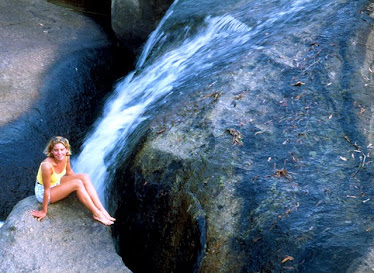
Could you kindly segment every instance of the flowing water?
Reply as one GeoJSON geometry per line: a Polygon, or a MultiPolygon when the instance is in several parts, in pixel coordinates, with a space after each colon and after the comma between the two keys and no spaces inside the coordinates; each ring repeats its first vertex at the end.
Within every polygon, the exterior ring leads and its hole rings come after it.
{"type": "Polygon", "coordinates": [[[265,48],[273,41],[281,39],[290,32],[294,32],[307,26],[311,27],[334,11],[345,1],[323,1],[310,0],[282,1],[269,0],[265,1],[234,1],[219,5],[220,1],[200,1],[196,13],[201,16],[196,20],[191,20],[178,29],[169,32],[163,28],[164,24],[170,25],[179,18],[184,18],[183,7],[190,5],[190,1],[177,1],[173,4],[156,30],[150,37],[138,62],[136,69],[120,82],[116,86],[112,96],[108,99],[103,115],[96,123],[91,134],[87,137],[80,154],[76,159],[74,164],[77,171],[89,173],[101,199],[105,201],[105,193],[106,185],[111,182],[112,174],[108,168],[115,169],[117,156],[129,145],[128,140],[130,134],[144,121],[151,118],[150,114],[154,108],[166,101],[169,96],[183,88],[187,82],[192,81],[196,76],[221,70],[226,66],[236,62],[244,51],[251,55],[251,50],[265,48]]]}
{"type": "MultiPolygon", "coordinates": [[[[140,123],[148,118],[145,114],[154,104],[167,96],[180,86],[192,75],[203,72],[213,66],[211,58],[204,59],[200,57],[207,51],[211,49],[207,46],[214,41],[224,38],[231,34],[238,37],[232,44],[238,46],[248,41],[250,37],[250,28],[228,15],[220,17],[210,17],[205,20],[206,27],[202,32],[185,41],[181,46],[165,54],[147,66],[139,73],[133,72],[117,85],[113,95],[108,102],[102,119],[98,121],[94,131],[84,144],[83,149],[75,163],[77,170],[90,174],[102,200],[104,200],[105,184],[110,182],[107,167],[115,164],[116,157],[121,150],[116,143],[120,142],[126,148],[127,138],[140,123]]],[[[138,69],[143,65],[148,50],[152,48],[147,46],[154,44],[154,39],[160,39],[154,33],[146,46],[146,50],[138,62],[138,69]]]]}

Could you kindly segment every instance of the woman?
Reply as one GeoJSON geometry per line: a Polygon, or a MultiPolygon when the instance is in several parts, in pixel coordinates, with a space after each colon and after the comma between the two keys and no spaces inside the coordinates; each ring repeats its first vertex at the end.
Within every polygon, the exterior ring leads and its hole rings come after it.
{"type": "Polygon", "coordinates": [[[35,195],[37,199],[42,205],[42,210],[38,211],[35,210],[31,211],[31,215],[35,217],[40,221],[46,216],[49,203],[54,203],[63,199],[75,191],[79,199],[92,213],[94,219],[106,225],[110,225],[114,223],[115,219],[109,215],[103,206],[91,181],[87,174],[75,174],[72,169],[70,163],[70,154],[71,156],[69,141],[65,138],[58,136],[52,138],[48,143],[44,152],[48,157],[41,163],[38,171],[36,184],[35,187],[35,195]]]}

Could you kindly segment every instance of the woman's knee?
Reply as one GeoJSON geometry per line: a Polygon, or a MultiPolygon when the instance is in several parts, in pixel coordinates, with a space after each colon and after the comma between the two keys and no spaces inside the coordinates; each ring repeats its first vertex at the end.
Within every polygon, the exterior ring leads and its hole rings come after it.
{"type": "Polygon", "coordinates": [[[84,184],[82,180],[80,179],[75,179],[71,181],[72,184],[75,190],[78,191],[84,189],[84,184]]]}
{"type": "Polygon", "coordinates": [[[76,174],[76,175],[75,177],[83,181],[84,183],[86,180],[90,180],[89,175],[86,173],[79,173],[81,174],[76,174]]]}
{"type": "Polygon", "coordinates": [[[92,183],[88,174],[87,173],[83,173],[79,175],[79,179],[81,179],[84,185],[91,184],[92,184],[92,183]]]}

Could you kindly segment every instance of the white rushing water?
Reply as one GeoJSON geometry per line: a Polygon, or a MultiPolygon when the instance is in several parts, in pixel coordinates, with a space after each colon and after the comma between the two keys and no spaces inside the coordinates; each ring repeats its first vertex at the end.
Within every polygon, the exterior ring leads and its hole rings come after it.
{"type": "Polygon", "coordinates": [[[186,39],[180,46],[169,51],[160,56],[150,64],[146,63],[147,57],[157,43],[166,37],[161,27],[167,18],[172,14],[174,4],[146,44],[137,64],[137,70],[131,73],[121,82],[117,85],[112,95],[107,102],[103,115],[97,122],[93,131],[85,141],[82,151],[74,163],[74,168],[79,172],[86,172],[90,175],[101,199],[105,201],[105,189],[111,178],[108,171],[109,166],[115,166],[115,160],[117,155],[126,145],[128,137],[140,123],[148,118],[145,114],[154,104],[169,95],[186,81],[191,78],[214,66],[216,60],[229,59],[234,49],[240,49],[257,35],[263,37],[262,33],[271,28],[279,21],[290,18],[290,9],[296,14],[302,10],[302,3],[309,3],[310,1],[291,1],[291,6],[285,6],[266,19],[250,27],[229,15],[206,18],[205,23],[200,32],[186,39]]]}

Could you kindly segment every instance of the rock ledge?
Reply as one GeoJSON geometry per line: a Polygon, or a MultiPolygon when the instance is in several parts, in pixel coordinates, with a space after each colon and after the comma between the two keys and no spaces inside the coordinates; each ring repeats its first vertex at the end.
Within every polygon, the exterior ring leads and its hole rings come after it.
{"type": "Polygon", "coordinates": [[[16,205],[0,230],[0,251],[1,255],[0,266],[0,272],[123,272],[131,272],[123,263],[121,257],[116,253],[109,228],[93,220],[89,211],[77,200],[76,196],[70,197],[58,203],[50,205],[47,217],[43,221],[39,222],[28,213],[33,209],[37,209],[39,205],[33,195],[22,200],[16,205]]]}

